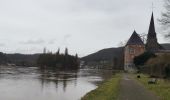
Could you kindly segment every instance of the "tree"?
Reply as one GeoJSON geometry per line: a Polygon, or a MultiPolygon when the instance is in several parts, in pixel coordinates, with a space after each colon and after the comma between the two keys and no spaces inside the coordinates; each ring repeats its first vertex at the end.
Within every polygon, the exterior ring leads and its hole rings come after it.
{"type": "Polygon", "coordinates": [[[41,55],[38,57],[37,63],[40,67],[44,68],[48,67],[52,68],[56,68],[64,70],[77,70],[79,67],[79,61],[77,53],[76,56],[69,55],[68,53],[68,49],[66,49],[65,52],[65,54],[60,54],[58,49],[58,52],[54,54],[52,53],[39,54],[41,55]]]}
{"type": "Polygon", "coordinates": [[[58,48],[58,52],[57,50],[56,55],[59,55],[60,53],[60,48],[58,48]]]}
{"type": "Polygon", "coordinates": [[[123,40],[125,41],[121,41],[118,45],[120,47],[124,47],[126,45],[127,41],[128,40],[123,40]]]}
{"type": "Polygon", "coordinates": [[[165,33],[164,35],[166,38],[170,38],[170,28],[169,30],[170,24],[170,0],[163,0],[165,1],[164,6],[165,10],[166,11],[162,12],[160,20],[159,18],[158,20],[160,23],[165,33]]]}
{"type": "Polygon", "coordinates": [[[161,54],[163,55],[158,55],[157,57],[149,59],[146,64],[147,66],[151,68],[151,70],[150,74],[153,76],[159,76],[170,77],[170,54],[161,54]]]}
{"type": "Polygon", "coordinates": [[[9,61],[8,60],[5,54],[1,52],[0,53],[0,64],[5,64],[9,61]]]}
{"type": "Polygon", "coordinates": [[[66,57],[68,54],[68,50],[69,49],[65,48],[65,53],[66,57]]]}
{"type": "Polygon", "coordinates": [[[139,67],[140,66],[144,65],[150,58],[153,58],[157,56],[151,52],[144,52],[144,53],[134,58],[134,62],[135,66],[139,67]]]}

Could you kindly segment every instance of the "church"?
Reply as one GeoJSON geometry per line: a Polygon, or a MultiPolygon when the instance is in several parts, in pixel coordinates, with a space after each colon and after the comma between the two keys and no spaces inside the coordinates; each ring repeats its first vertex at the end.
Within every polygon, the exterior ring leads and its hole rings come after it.
{"type": "Polygon", "coordinates": [[[138,56],[142,54],[146,51],[152,52],[156,54],[157,53],[163,53],[168,52],[158,43],[157,36],[155,29],[154,18],[153,12],[152,12],[149,28],[147,36],[147,40],[145,45],[144,41],[141,38],[137,33],[135,30],[133,33],[126,44],[124,50],[124,70],[127,71],[133,71],[135,68],[135,66],[133,62],[134,57],[138,56]]]}

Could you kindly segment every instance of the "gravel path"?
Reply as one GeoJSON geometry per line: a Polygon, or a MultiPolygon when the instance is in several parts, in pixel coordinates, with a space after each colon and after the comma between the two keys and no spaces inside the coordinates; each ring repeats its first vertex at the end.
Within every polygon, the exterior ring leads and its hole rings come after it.
{"type": "Polygon", "coordinates": [[[157,97],[149,91],[146,89],[140,84],[134,80],[130,78],[129,78],[128,74],[124,74],[123,79],[121,81],[120,86],[121,84],[120,89],[120,94],[118,98],[118,100],[159,100],[158,97],[157,97]]]}

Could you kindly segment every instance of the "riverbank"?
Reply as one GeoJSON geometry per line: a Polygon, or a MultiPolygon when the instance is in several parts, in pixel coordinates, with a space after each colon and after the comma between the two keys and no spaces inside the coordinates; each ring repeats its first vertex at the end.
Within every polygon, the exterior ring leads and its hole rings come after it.
{"type": "Polygon", "coordinates": [[[97,88],[94,90],[93,90],[85,95],[85,96],[80,99],[83,100],[116,100],[119,94],[120,82],[122,75],[120,74],[116,74],[115,76],[114,74],[110,80],[108,80],[102,84],[97,87],[99,88],[97,88]]]}
{"type": "Polygon", "coordinates": [[[148,84],[148,80],[150,80],[149,76],[147,75],[141,74],[140,76],[142,77],[138,79],[136,78],[137,81],[141,83],[148,89],[155,93],[155,94],[161,98],[161,100],[169,100],[170,96],[170,80],[158,79],[157,84],[148,84]]]}

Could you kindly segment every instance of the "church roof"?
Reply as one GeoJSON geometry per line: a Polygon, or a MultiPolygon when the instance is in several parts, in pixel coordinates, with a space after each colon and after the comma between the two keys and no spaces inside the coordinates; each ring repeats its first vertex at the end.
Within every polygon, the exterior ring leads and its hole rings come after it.
{"type": "Polygon", "coordinates": [[[146,49],[149,51],[150,51],[154,52],[159,50],[163,50],[164,48],[158,43],[155,29],[154,18],[153,13],[152,11],[152,16],[151,17],[149,29],[147,37],[146,49]]]}
{"type": "Polygon", "coordinates": [[[136,32],[137,31],[134,31],[127,43],[126,45],[144,45],[144,44],[140,37],[136,32]]]}
{"type": "Polygon", "coordinates": [[[156,37],[156,33],[155,29],[154,18],[153,13],[152,11],[152,16],[151,17],[149,29],[148,34],[148,38],[153,38],[154,37],[155,38],[156,37]]]}

